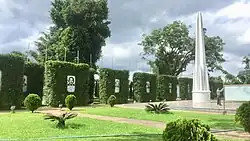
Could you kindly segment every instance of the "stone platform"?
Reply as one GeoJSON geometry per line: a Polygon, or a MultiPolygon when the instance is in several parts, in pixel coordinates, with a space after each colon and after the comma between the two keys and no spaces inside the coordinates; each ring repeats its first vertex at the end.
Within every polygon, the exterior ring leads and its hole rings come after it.
{"type": "MultiPolygon", "coordinates": [[[[202,108],[193,108],[192,104],[192,100],[183,100],[179,101],[167,101],[166,103],[169,105],[170,109],[177,110],[183,110],[196,111],[213,112],[223,112],[224,110],[224,106],[219,106],[216,104],[216,100],[211,100],[210,102],[202,104],[202,108]]],[[[229,101],[226,101],[225,104],[225,109],[227,112],[228,113],[235,113],[236,109],[244,102],[229,101]]],[[[145,108],[145,104],[148,104],[146,103],[129,103],[131,104],[126,104],[116,105],[120,107],[134,108],[139,109],[143,109],[145,108]]],[[[161,103],[159,102],[151,102],[154,103],[161,103]]],[[[223,105],[223,100],[222,103],[223,105]]]]}

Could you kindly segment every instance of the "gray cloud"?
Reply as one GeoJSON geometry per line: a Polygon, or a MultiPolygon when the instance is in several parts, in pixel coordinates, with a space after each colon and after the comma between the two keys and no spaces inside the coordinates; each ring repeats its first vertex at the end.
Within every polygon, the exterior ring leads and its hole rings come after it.
{"type": "MultiPolygon", "coordinates": [[[[111,23],[110,28],[112,33],[112,37],[109,40],[106,53],[123,44],[133,42],[133,44],[129,44],[121,47],[127,48],[130,52],[129,57],[120,58],[116,56],[112,58],[112,56],[106,56],[98,62],[101,66],[119,69],[128,69],[132,71],[140,70],[147,71],[150,69],[141,58],[139,54],[142,50],[136,45],[141,39],[141,34],[150,32],[153,28],[160,28],[178,18],[179,17],[185,17],[198,11],[207,12],[213,12],[234,2],[235,0],[220,1],[216,0],[205,1],[197,0],[159,0],[155,1],[149,0],[145,1],[139,0],[109,0],[108,4],[110,12],[110,17],[111,23]],[[111,47],[110,44],[114,44],[111,47]]],[[[1,8],[0,9],[0,32],[2,33],[0,36],[0,53],[6,53],[15,50],[21,51],[26,48],[28,44],[28,40],[35,39],[39,32],[44,31],[51,22],[49,18],[50,0],[2,0],[0,3],[1,8]]],[[[236,22],[242,19],[232,19],[229,21],[227,17],[221,17],[215,20],[215,25],[207,25],[208,34],[221,36],[226,41],[225,52],[228,54],[233,54],[237,57],[240,58],[250,52],[249,45],[239,45],[236,41],[237,35],[233,33],[229,33],[220,27],[224,24],[230,22],[236,22]]],[[[185,22],[188,24],[193,24],[188,21],[185,22]]],[[[232,69],[229,66],[228,69],[232,69]]]]}

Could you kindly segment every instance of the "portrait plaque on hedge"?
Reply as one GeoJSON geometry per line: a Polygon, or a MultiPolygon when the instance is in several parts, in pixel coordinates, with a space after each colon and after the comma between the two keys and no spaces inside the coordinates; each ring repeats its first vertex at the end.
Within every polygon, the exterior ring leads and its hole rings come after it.
{"type": "Polygon", "coordinates": [[[75,79],[76,81],[75,76],[70,75],[68,76],[67,77],[67,91],[73,93],[71,92],[75,92],[75,81],[76,83],[75,79]]]}
{"type": "Polygon", "coordinates": [[[172,85],[173,84],[169,83],[169,93],[172,93],[172,85]]]}
{"type": "Polygon", "coordinates": [[[120,80],[119,79],[115,79],[115,93],[119,93],[120,91],[120,80]]]}
{"type": "Polygon", "coordinates": [[[25,74],[23,77],[23,92],[26,92],[27,90],[27,76],[25,74]]]}
{"type": "Polygon", "coordinates": [[[1,92],[2,82],[2,71],[0,69],[0,90],[1,92]]]}
{"type": "Polygon", "coordinates": [[[146,92],[149,93],[150,93],[150,82],[148,80],[146,83],[146,92]]]}

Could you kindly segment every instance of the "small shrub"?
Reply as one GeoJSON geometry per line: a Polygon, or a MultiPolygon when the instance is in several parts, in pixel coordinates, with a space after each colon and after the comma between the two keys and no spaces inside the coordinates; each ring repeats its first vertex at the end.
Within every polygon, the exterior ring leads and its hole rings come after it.
{"type": "Polygon", "coordinates": [[[115,104],[116,98],[114,95],[110,95],[110,97],[108,99],[108,103],[112,108],[115,104]]]}
{"type": "Polygon", "coordinates": [[[74,95],[68,95],[65,99],[65,103],[67,108],[70,110],[72,110],[75,106],[77,103],[76,96],[74,95]]]}
{"type": "Polygon", "coordinates": [[[182,141],[218,141],[213,134],[210,133],[210,127],[207,125],[203,124],[197,119],[188,120],[184,119],[178,119],[178,120],[171,122],[167,124],[165,129],[163,132],[163,140],[166,141],[177,141],[175,140],[182,141]]]}
{"type": "Polygon", "coordinates": [[[53,121],[57,120],[58,122],[56,126],[58,128],[64,128],[65,126],[65,124],[66,120],[71,119],[77,116],[77,114],[75,113],[69,113],[65,112],[67,113],[63,113],[59,115],[55,115],[51,113],[47,113],[44,118],[45,120],[49,120],[53,121]]]}
{"type": "Polygon", "coordinates": [[[161,113],[168,113],[170,109],[168,105],[166,103],[162,102],[158,104],[155,104],[149,103],[145,106],[145,110],[148,112],[153,112],[158,114],[161,113]]]}
{"type": "Polygon", "coordinates": [[[243,103],[236,111],[235,117],[235,121],[241,124],[246,132],[250,133],[250,101],[243,103]]]}
{"type": "Polygon", "coordinates": [[[25,98],[24,102],[24,106],[31,111],[32,111],[32,113],[41,106],[41,98],[36,94],[30,94],[25,98]]]}

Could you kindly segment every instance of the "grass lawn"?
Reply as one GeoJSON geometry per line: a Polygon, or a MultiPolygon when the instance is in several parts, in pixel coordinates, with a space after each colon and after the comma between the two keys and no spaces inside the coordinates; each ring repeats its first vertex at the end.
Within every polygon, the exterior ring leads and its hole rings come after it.
{"type": "Polygon", "coordinates": [[[128,118],[146,120],[158,121],[165,122],[170,122],[175,120],[179,118],[183,118],[190,119],[196,118],[200,119],[203,123],[210,125],[211,128],[218,129],[238,129],[243,130],[240,125],[239,125],[234,122],[234,115],[211,114],[207,113],[202,113],[186,111],[172,111],[171,114],[159,114],[147,113],[145,110],[139,109],[120,108],[116,107],[112,108],[108,107],[97,107],[95,108],[85,108],[80,111],[83,113],[94,114],[99,115],[128,118]]]}
{"type": "MultiPolygon", "coordinates": [[[[128,124],[118,123],[114,123],[110,121],[103,121],[85,118],[78,117],[69,120],[65,123],[69,126],[65,129],[59,129],[55,128],[56,123],[43,119],[42,114],[34,113],[35,114],[24,112],[26,113],[4,114],[0,114],[0,140],[8,138],[27,138],[23,140],[27,140],[29,138],[38,138],[64,136],[74,136],[95,135],[99,135],[122,134],[140,134],[153,133],[157,133],[161,134],[162,130],[160,129],[128,124]]],[[[150,137],[126,137],[104,138],[82,139],[69,139],[74,141],[81,140],[92,141],[96,140],[119,141],[123,141],[127,140],[136,141],[142,140],[149,141],[161,140],[161,136],[152,136],[150,137]]],[[[58,139],[55,141],[70,140],[68,139],[58,139]]],[[[52,140],[51,138],[47,140],[52,140]]]]}

